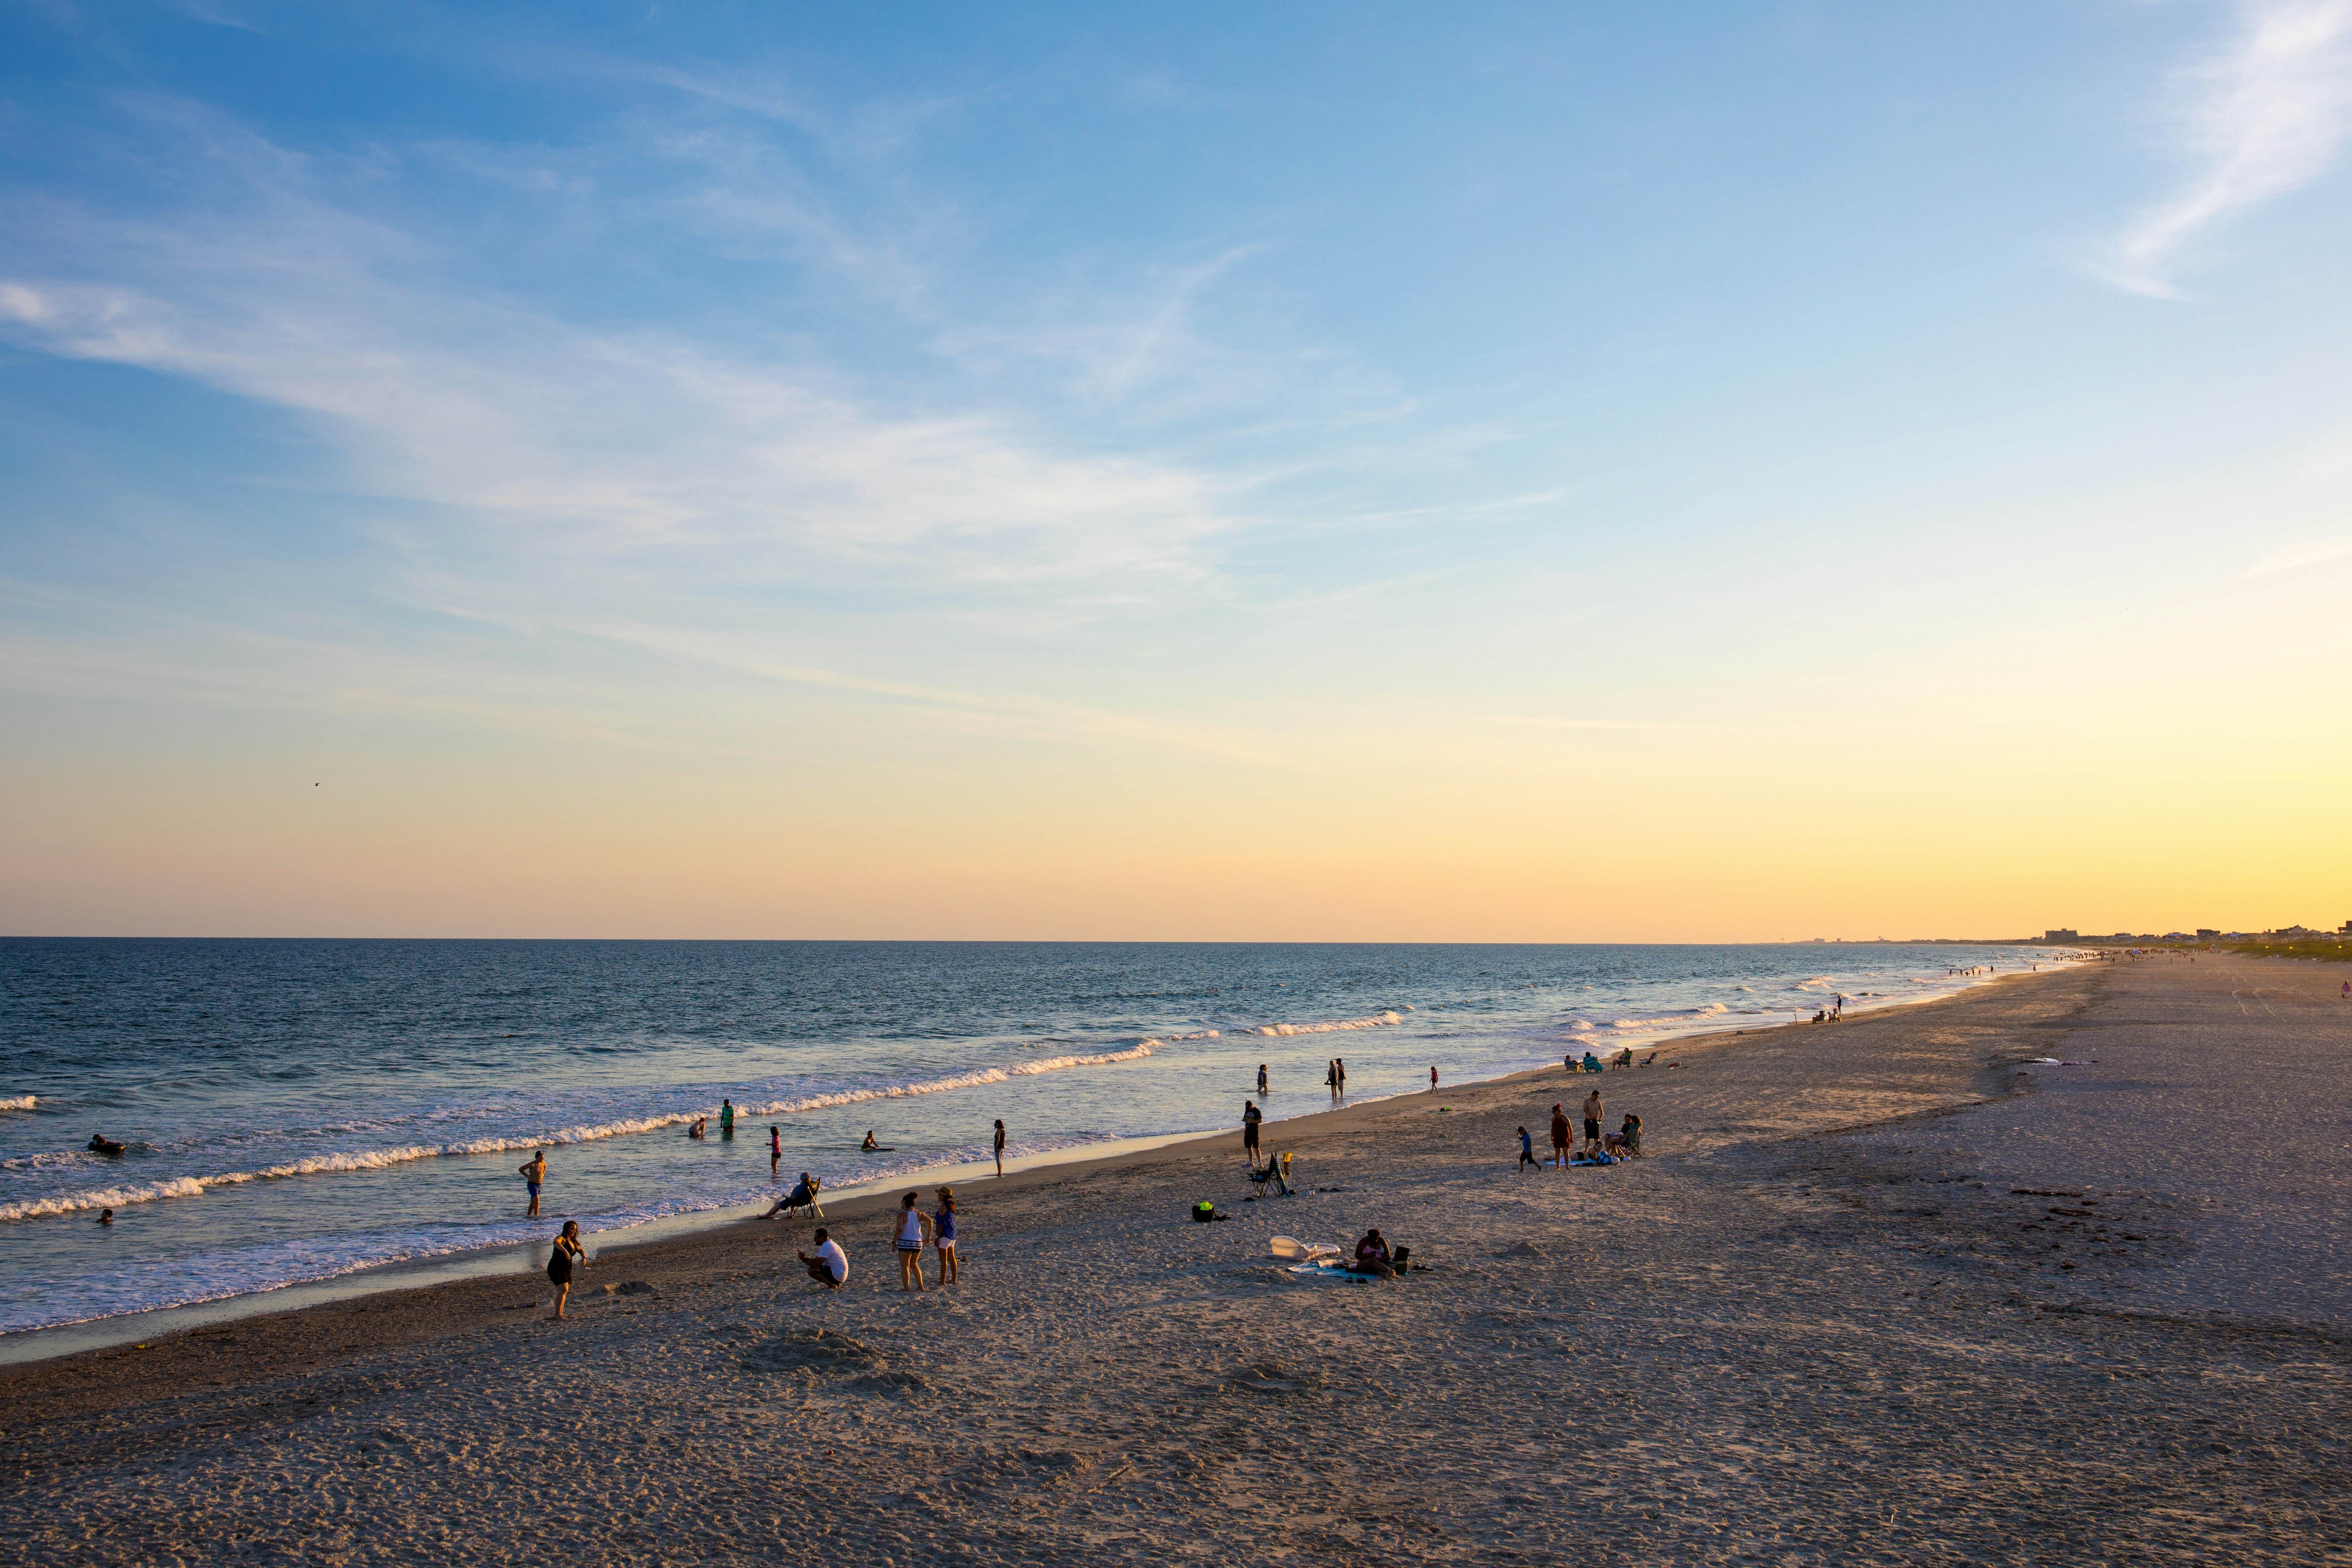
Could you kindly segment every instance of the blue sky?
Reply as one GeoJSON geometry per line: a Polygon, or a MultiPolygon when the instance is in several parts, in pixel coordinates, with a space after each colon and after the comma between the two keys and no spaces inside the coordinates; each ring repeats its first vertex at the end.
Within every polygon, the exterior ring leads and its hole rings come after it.
{"type": "Polygon", "coordinates": [[[2250,921],[2342,883],[2343,856],[2284,868],[2352,754],[2320,668],[2341,658],[2352,540],[2343,142],[2352,105],[2352,3],[1415,8],[513,7],[50,4],[0,17],[0,644],[12,756],[0,778],[29,864],[10,929],[473,930],[766,935],[1787,935],[1916,922],[2250,921]],[[2256,795],[2280,835],[2173,865],[2177,892],[2116,886],[2140,819],[2092,846],[2050,821],[2049,800],[2156,795],[2167,821],[2256,795]],[[698,916],[730,844],[796,890],[732,888],[698,916]],[[1893,872],[1927,823],[1952,860],[1924,880],[1893,872]],[[559,882],[591,843],[617,868],[606,896],[559,882]],[[352,812],[292,834],[285,810],[320,815],[327,773],[352,812]],[[483,847],[537,845],[500,871],[483,847]],[[1283,894],[1230,901],[1235,876],[1283,894]]]}

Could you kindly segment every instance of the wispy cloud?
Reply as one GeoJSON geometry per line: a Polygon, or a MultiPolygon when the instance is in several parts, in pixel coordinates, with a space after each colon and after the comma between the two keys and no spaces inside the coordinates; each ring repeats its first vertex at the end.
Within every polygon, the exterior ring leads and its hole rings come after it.
{"type": "Polygon", "coordinates": [[[2137,216],[2094,270],[2131,293],[2175,299],[2182,292],[2175,280],[2185,250],[2194,239],[2229,217],[2312,182],[2326,171],[2352,130],[2352,0],[2242,0],[2238,27],[2221,47],[2182,70],[2178,81],[2186,101],[2179,116],[2191,167],[2179,189],[2137,216]]]}
{"type": "Polygon", "coordinates": [[[206,144],[205,200],[185,211],[126,217],[57,203],[15,203],[10,227],[44,238],[0,279],[0,334],[54,355],[142,366],[313,416],[351,451],[355,489],[463,510],[478,525],[531,531],[536,546],[612,560],[690,557],[735,584],[806,577],[821,563],[937,585],[1061,583],[1147,594],[1202,577],[1202,542],[1231,522],[1213,479],[1138,455],[1063,450],[990,407],[877,407],[824,371],[753,339],[722,348],[672,333],[585,326],[440,274],[430,240],[344,208],[306,160],[184,105],[172,114],[206,144]]]}
{"type": "Polygon", "coordinates": [[[2352,536],[2305,542],[2274,551],[2239,574],[2241,580],[2249,580],[2317,565],[2352,556],[2352,536]]]}

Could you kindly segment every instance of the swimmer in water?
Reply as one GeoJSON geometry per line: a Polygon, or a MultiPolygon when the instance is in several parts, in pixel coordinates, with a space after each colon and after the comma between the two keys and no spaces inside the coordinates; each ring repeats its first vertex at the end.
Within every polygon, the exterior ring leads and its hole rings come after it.
{"type": "Polygon", "coordinates": [[[687,1136],[692,1139],[702,1139],[706,1137],[708,1117],[698,1117],[689,1128],[687,1136]]]}
{"type": "Polygon", "coordinates": [[[879,1148],[874,1130],[869,1130],[865,1136],[861,1148],[861,1152],[875,1152],[879,1148]]]}
{"type": "Polygon", "coordinates": [[[102,1209],[95,1223],[103,1226],[110,1226],[114,1222],[113,1211],[110,1206],[102,1209]]]}

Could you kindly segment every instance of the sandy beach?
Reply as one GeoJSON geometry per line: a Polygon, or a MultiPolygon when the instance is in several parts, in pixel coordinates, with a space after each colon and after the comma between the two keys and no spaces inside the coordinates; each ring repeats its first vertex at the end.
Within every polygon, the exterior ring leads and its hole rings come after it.
{"type": "Polygon", "coordinates": [[[1237,1135],[961,1186],[963,1282],[915,1296],[897,1290],[881,1198],[828,1209],[854,1262],[848,1289],[824,1292],[793,1260],[811,1225],[751,1224],[599,1257],[559,1324],[537,1279],[484,1279],[334,1304],[5,1371],[0,1538],[16,1560],[47,1563],[788,1561],[858,1563],[1335,1560],[1901,1563],[2352,1561],[2343,1430],[2352,1408],[2352,1288],[2345,1263],[2352,1006],[2336,998],[2343,967],[2205,954],[2024,975],[1932,1005],[1683,1044],[1654,1067],[1571,1079],[1558,1070],[1269,1123],[1266,1147],[1294,1152],[1301,1195],[1249,1202],[1237,1135]],[[1644,1121],[1650,1158],[1611,1169],[1517,1171],[1515,1133],[1592,1089],[1644,1121]],[[1349,1245],[1373,1225],[1432,1268],[1366,1285],[1299,1279],[1267,1256],[1274,1234],[1349,1245]],[[1230,1224],[1189,1223],[1200,1198],[1223,1205],[1230,1224]]]}

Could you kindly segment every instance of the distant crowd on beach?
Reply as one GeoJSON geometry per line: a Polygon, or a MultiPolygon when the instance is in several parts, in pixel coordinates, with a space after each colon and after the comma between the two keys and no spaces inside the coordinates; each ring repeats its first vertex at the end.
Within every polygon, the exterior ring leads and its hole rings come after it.
{"type": "MultiPolygon", "coordinates": [[[[888,1218],[889,1248],[898,1260],[900,1290],[910,1293],[960,1283],[959,1217],[954,1190],[936,1187],[933,1206],[925,1214],[918,1192],[906,1192],[888,1218]],[[926,1254],[933,1260],[927,1279],[926,1254]]],[[[1595,1087],[1580,1105],[1581,1141],[1562,1102],[1552,1105],[1549,1128],[1551,1159],[1538,1161],[1529,1129],[1517,1128],[1519,1169],[1611,1165],[1643,1156],[1643,1119],[1628,1111],[1614,1131],[1604,1131],[1604,1096],[1595,1087]]],[[[1265,1157],[1260,1143],[1265,1113],[1256,1100],[1244,1099],[1241,1121],[1243,1146],[1253,1182],[1269,1186],[1269,1195],[1288,1195],[1290,1154],[1265,1157]]],[[[552,1318],[563,1320],[572,1281],[590,1263],[576,1220],[566,1220],[551,1244],[545,1274],[556,1291],[552,1318]]],[[[810,1249],[795,1252],[812,1281],[830,1290],[844,1289],[850,1277],[849,1251],[825,1223],[813,1231],[810,1249]]],[[[775,1200],[761,1219],[805,1214],[822,1222],[824,1183],[816,1173],[803,1170],[792,1188],[775,1200]]],[[[1387,1277],[1406,1268],[1406,1248],[1394,1249],[1373,1229],[1360,1244],[1350,1270],[1387,1277]]],[[[1661,1054],[1654,1049],[1644,1058],[1627,1046],[1605,1063],[1591,1051],[1564,1057],[1564,1069],[1578,1076],[1654,1066],[1661,1054]]],[[[538,1218],[549,1172],[548,1149],[540,1149],[517,1171],[526,1184],[526,1218],[538,1218]]],[[[1348,1074],[1343,1058],[1328,1059],[1323,1079],[1335,1104],[1344,1099],[1348,1074]]],[[[996,1176],[1004,1175],[1007,1127],[1001,1118],[993,1122],[991,1148],[996,1176]]],[[[780,1125],[767,1128],[772,1179],[779,1176],[783,1148],[780,1125]]],[[[719,1138],[732,1140],[739,1115],[730,1100],[723,1100],[718,1116],[719,1138]]],[[[1257,1100],[1271,1091],[1271,1064],[1260,1063],[1256,1074],[1257,1100]]],[[[687,1138],[708,1138],[709,1117],[698,1115],[687,1125],[687,1138]]],[[[1205,1200],[1195,1208],[1194,1219],[1223,1219],[1213,1203],[1205,1200]]],[[[863,1152],[889,1152],[870,1129],[859,1147],[863,1152]]],[[[1429,1068],[1430,1093],[1439,1092],[1439,1068],[1429,1068]]]]}

